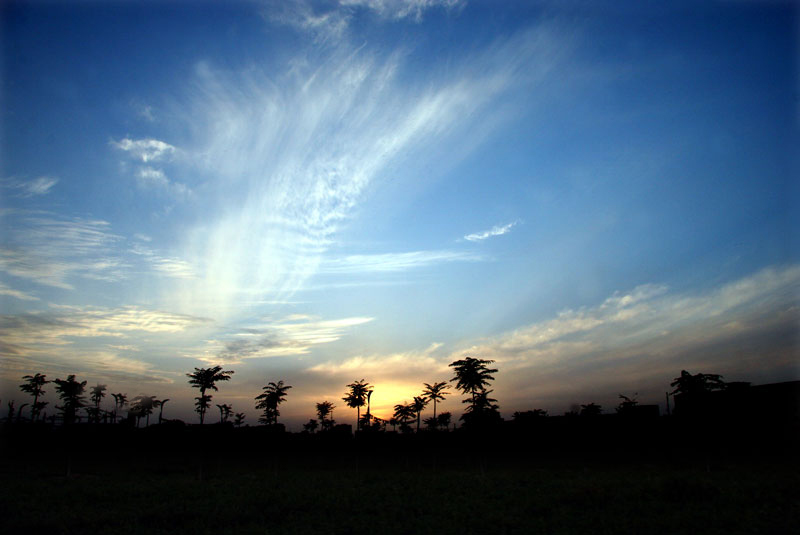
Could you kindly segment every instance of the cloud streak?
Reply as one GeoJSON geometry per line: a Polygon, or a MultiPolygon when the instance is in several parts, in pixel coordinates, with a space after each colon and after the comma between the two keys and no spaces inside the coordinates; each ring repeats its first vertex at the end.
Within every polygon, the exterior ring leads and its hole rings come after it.
{"type": "Polygon", "coordinates": [[[350,255],[342,258],[326,260],[320,267],[321,273],[358,273],[381,272],[396,272],[433,266],[453,262],[474,262],[484,260],[481,256],[466,252],[462,252],[442,250],[443,251],[415,251],[403,253],[390,253],[366,255],[350,255]]]}
{"type": "Polygon", "coordinates": [[[464,239],[468,241],[477,242],[485,240],[491,237],[507,234],[518,222],[513,222],[505,225],[496,225],[490,229],[482,232],[473,233],[465,235],[464,239]]]}
{"type": "Polygon", "coordinates": [[[108,221],[74,218],[63,218],[43,213],[28,213],[9,222],[0,250],[0,270],[9,275],[48,286],[66,289],[74,289],[71,278],[76,277],[108,281],[117,281],[125,278],[124,271],[127,265],[118,254],[114,252],[115,245],[121,241],[122,237],[112,233],[108,221]]]}
{"type": "Polygon", "coordinates": [[[4,188],[16,193],[17,197],[27,198],[44,195],[48,194],[55,185],[59,182],[58,178],[51,176],[42,176],[27,181],[12,179],[6,179],[0,182],[4,188]]]}
{"type": "Polygon", "coordinates": [[[371,317],[353,317],[334,320],[321,320],[307,315],[291,315],[282,320],[257,324],[242,328],[231,334],[221,338],[208,341],[200,353],[187,355],[211,363],[221,363],[232,364],[247,359],[303,355],[308,354],[313,346],[335,342],[353,327],[373,321],[371,317]]]}

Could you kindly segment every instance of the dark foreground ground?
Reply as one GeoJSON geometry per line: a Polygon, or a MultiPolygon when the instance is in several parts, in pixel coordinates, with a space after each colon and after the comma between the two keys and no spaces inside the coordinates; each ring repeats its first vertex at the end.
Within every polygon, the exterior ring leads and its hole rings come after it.
{"type": "Polygon", "coordinates": [[[670,449],[633,457],[624,453],[565,451],[509,452],[460,441],[421,445],[411,436],[389,447],[374,447],[367,442],[348,441],[333,445],[320,442],[306,447],[263,448],[263,452],[199,443],[195,449],[155,446],[160,443],[147,440],[115,448],[113,441],[96,441],[97,454],[83,443],[79,449],[53,443],[24,449],[6,446],[1,461],[0,532],[12,534],[117,534],[366,533],[383,535],[389,533],[720,533],[795,533],[800,523],[800,464],[791,452],[753,455],[694,450],[673,454],[670,449]]]}

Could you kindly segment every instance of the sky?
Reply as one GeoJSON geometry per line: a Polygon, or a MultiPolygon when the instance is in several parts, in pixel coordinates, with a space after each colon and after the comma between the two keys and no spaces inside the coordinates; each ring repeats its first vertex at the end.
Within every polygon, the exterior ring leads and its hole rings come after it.
{"type": "MultiPolygon", "coordinates": [[[[757,384],[800,379],[800,226],[798,68],[798,7],[790,2],[503,2],[444,0],[345,0],[281,2],[4,2],[0,8],[0,307],[0,400],[26,402],[18,387],[23,375],[38,373],[108,385],[108,391],[172,399],[164,415],[195,422],[186,372],[218,364],[236,373],[213,397],[258,421],[253,399],[270,380],[292,385],[279,419],[297,431],[323,399],[335,402],[337,422],[354,423],[356,413],[341,401],[348,383],[364,378],[374,386],[372,413],[388,418],[394,405],[420,394],[423,384],[451,379],[450,362],[468,356],[495,360],[494,393],[503,416],[539,407],[554,415],[593,401],[612,413],[622,394],[662,405],[670,382],[684,369],[757,384]]],[[[439,408],[462,414],[461,396],[454,392],[439,408]]],[[[56,405],[52,384],[45,399],[56,405]]]]}

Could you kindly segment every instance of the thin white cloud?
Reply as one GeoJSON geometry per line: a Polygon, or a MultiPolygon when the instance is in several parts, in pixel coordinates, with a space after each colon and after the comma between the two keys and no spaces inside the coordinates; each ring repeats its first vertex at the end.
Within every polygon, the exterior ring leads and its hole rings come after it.
{"type": "MultiPolygon", "coordinates": [[[[171,257],[166,257],[149,248],[136,243],[130,252],[144,259],[147,264],[149,269],[159,274],[182,279],[193,279],[198,276],[196,271],[190,263],[182,259],[171,257]]],[[[137,237],[138,240],[147,242],[150,239],[144,240],[145,237],[137,237]]]]}
{"type": "Polygon", "coordinates": [[[160,333],[179,333],[191,328],[206,325],[210,320],[198,317],[130,306],[116,308],[60,306],[52,305],[52,310],[0,316],[0,339],[5,343],[20,347],[58,346],[71,344],[75,338],[88,338],[107,337],[124,338],[133,332],[160,333]]]}
{"type": "Polygon", "coordinates": [[[320,267],[320,271],[324,273],[352,273],[375,272],[392,272],[427,267],[444,263],[468,261],[472,262],[484,260],[479,256],[471,253],[442,250],[444,251],[415,251],[403,253],[390,253],[366,255],[350,255],[343,258],[326,260],[320,267]]]}
{"type": "Polygon", "coordinates": [[[464,239],[469,241],[476,242],[484,240],[491,237],[507,234],[518,222],[513,222],[503,225],[496,225],[488,230],[480,232],[468,234],[464,236],[464,239]]]}
{"type": "Polygon", "coordinates": [[[6,295],[20,300],[29,301],[34,301],[39,300],[39,298],[18,290],[8,287],[5,283],[0,282],[0,295],[6,295]]]}
{"type": "Polygon", "coordinates": [[[25,198],[44,195],[48,194],[55,185],[59,182],[58,178],[51,176],[41,176],[32,180],[18,180],[13,178],[1,180],[0,183],[4,188],[15,192],[17,196],[25,198]]]}
{"type": "Polygon", "coordinates": [[[107,221],[76,218],[62,218],[46,214],[26,214],[7,222],[4,240],[0,248],[0,270],[10,275],[45,285],[67,289],[73,289],[71,278],[75,276],[99,280],[114,281],[124,278],[125,262],[113,252],[114,245],[123,239],[110,231],[110,225],[107,221]]]}
{"type": "Polygon", "coordinates": [[[143,166],[138,169],[136,174],[137,180],[137,184],[143,189],[155,189],[178,198],[184,197],[190,193],[190,189],[184,184],[170,180],[162,169],[155,168],[148,166],[143,166]]]}
{"type": "Polygon", "coordinates": [[[144,163],[159,161],[163,160],[174,154],[176,148],[166,142],[151,138],[137,139],[123,138],[122,140],[116,141],[110,143],[117,148],[129,154],[131,158],[138,160],[144,163]]]}
{"type": "Polygon", "coordinates": [[[334,320],[321,320],[303,315],[292,315],[281,320],[252,325],[220,338],[207,341],[204,348],[198,353],[186,355],[212,363],[238,363],[245,359],[300,355],[308,354],[313,346],[338,341],[350,328],[370,322],[374,318],[364,317],[353,317],[334,320]]]}

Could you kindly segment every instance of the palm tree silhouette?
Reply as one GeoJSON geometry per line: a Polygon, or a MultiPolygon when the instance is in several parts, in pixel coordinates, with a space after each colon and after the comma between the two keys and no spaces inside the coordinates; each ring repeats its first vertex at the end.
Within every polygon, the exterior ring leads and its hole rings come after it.
{"type": "Polygon", "coordinates": [[[257,409],[263,410],[264,414],[258,420],[266,425],[277,424],[277,418],[280,414],[278,408],[281,403],[285,400],[288,390],[293,386],[285,385],[282,380],[276,383],[272,381],[263,387],[264,392],[256,397],[257,403],[255,407],[257,409]]]}
{"type": "Polygon", "coordinates": [[[111,395],[115,401],[115,405],[114,410],[112,415],[112,419],[113,423],[116,423],[117,413],[118,410],[123,408],[128,402],[127,399],[127,395],[122,393],[115,393],[117,394],[112,393],[111,395]]]}
{"type": "Polygon", "coordinates": [[[243,424],[246,417],[245,413],[241,412],[239,412],[234,414],[234,425],[239,428],[243,424]]]}
{"type": "Polygon", "coordinates": [[[229,381],[234,371],[223,371],[220,365],[209,368],[195,368],[195,372],[186,374],[189,379],[189,384],[193,387],[200,389],[200,396],[196,398],[196,409],[200,416],[200,423],[204,424],[204,417],[212,396],[206,394],[206,390],[211,390],[218,391],[216,383],[220,381],[229,381]]]}
{"type": "Polygon", "coordinates": [[[66,380],[56,378],[54,381],[56,391],[61,399],[63,404],[62,406],[56,406],[56,408],[62,411],[63,422],[68,425],[75,421],[78,409],[84,406],[84,401],[83,394],[87,381],[79,382],[75,380],[75,374],[69,374],[66,380]]]}
{"type": "Polygon", "coordinates": [[[167,398],[163,400],[157,400],[157,405],[160,409],[158,423],[161,424],[163,420],[163,409],[165,404],[170,401],[170,398],[167,398]]]}
{"type": "Polygon", "coordinates": [[[432,385],[424,382],[424,387],[423,394],[429,401],[433,401],[434,407],[433,418],[435,423],[436,417],[437,400],[444,400],[449,393],[448,386],[449,386],[447,382],[436,382],[432,385]]]}
{"type": "Polygon", "coordinates": [[[321,428],[323,431],[329,429],[333,424],[333,420],[332,415],[335,408],[334,404],[328,401],[324,401],[316,404],[316,409],[318,417],[320,421],[321,428]]]}
{"type": "Polygon", "coordinates": [[[91,388],[90,396],[90,400],[94,403],[94,407],[93,416],[96,423],[99,422],[100,408],[100,403],[102,399],[105,395],[106,385],[97,384],[97,385],[91,388]]]}
{"type": "Polygon", "coordinates": [[[427,405],[428,401],[424,396],[414,396],[413,401],[411,405],[415,414],[416,414],[417,426],[416,431],[419,432],[420,425],[421,413],[427,405]]]}
{"type": "Polygon", "coordinates": [[[37,372],[34,376],[28,375],[22,377],[26,382],[18,386],[24,392],[34,397],[34,402],[32,406],[31,413],[32,422],[37,420],[41,409],[45,406],[39,404],[39,397],[45,393],[43,387],[46,384],[51,382],[46,380],[46,376],[37,372]]]}
{"type": "Polygon", "coordinates": [[[368,392],[372,390],[372,387],[363,379],[352,383],[347,386],[349,390],[343,399],[349,407],[357,409],[357,426],[356,430],[359,430],[360,420],[360,407],[364,406],[367,400],[368,392]]]}

